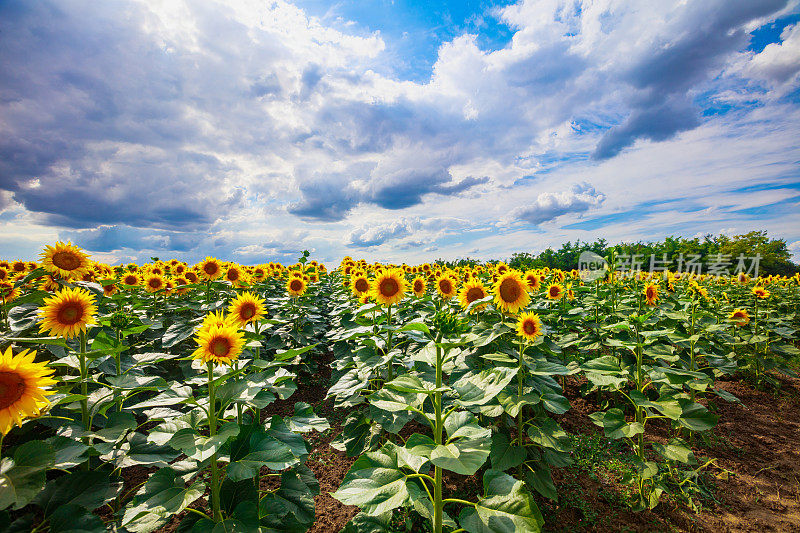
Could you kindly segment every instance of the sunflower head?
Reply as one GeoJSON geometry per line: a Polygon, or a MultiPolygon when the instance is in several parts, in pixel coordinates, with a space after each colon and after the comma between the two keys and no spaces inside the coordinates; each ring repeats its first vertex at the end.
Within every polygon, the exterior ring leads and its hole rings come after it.
{"type": "Polygon", "coordinates": [[[449,300],[457,294],[457,283],[456,279],[448,274],[444,274],[436,279],[436,286],[437,292],[442,299],[449,300]]]}
{"type": "Polygon", "coordinates": [[[55,371],[47,366],[46,362],[34,363],[36,352],[25,350],[14,356],[10,345],[5,352],[0,352],[0,434],[5,436],[15,424],[21,427],[23,419],[39,416],[42,410],[49,406],[46,396],[55,393],[45,388],[57,383],[49,376],[55,371]]]}
{"type": "Polygon", "coordinates": [[[561,298],[564,294],[564,287],[558,283],[553,283],[548,286],[547,291],[547,298],[551,300],[557,300],[561,298]]]}
{"type": "Polygon", "coordinates": [[[753,295],[758,299],[765,299],[769,297],[770,295],[770,291],[761,286],[755,286],[752,290],[753,295]]]}
{"type": "Polygon", "coordinates": [[[657,302],[659,298],[658,291],[658,287],[654,284],[651,283],[646,286],[643,292],[645,297],[647,305],[654,306],[657,302]]]}
{"type": "Polygon", "coordinates": [[[416,297],[422,297],[426,292],[427,288],[427,284],[424,278],[420,276],[418,276],[413,279],[411,289],[413,293],[416,297]]]}
{"type": "Polygon", "coordinates": [[[109,297],[117,293],[118,292],[118,288],[116,284],[117,283],[111,283],[103,285],[103,290],[105,297],[109,297]]]}
{"type": "Polygon", "coordinates": [[[121,283],[132,288],[141,284],[141,278],[139,274],[135,272],[128,272],[122,276],[121,283]]]}
{"type": "MultiPolygon", "coordinates": [[[[459,302],[462,308],[466,309],[471,304],[488,296],[488,292],[482,282],[476,279],[472,279],[464,284],[459,293],[459,302]]],[[[470,312],[475,312],[483,310],[489,304],[486,303],[475,306],[470,312]]]]}
{"type": "Polygon", "coordinates": [[[228,312],[230,317],[240,325],[240,327],[248,323],[260,320],[265,314],[265,300],[259,298],[256,294],[249,292],[243,292],[234,299],[230,304],[228,312]]]}
{"type": "Polygon", "coordinates": [[[537,314],[531,313],[521,313],[517,321],[516,330],[518,336],[528,341],[533,341],[542,334],[542,326],[540,318],[537,314]]]}
{"type": "Polygon", "coordinates": [[[166,287],[165,279],[160,274],[156,274],[151,272],[151,273],[145,276],[144,283],[144,287],[147,292],[151,293],[155,293],[162,290],[166,287]]]}
{"type": "Polygon", "coordinates": [[[229,365],[239,357],[244,345],[244,337],[236,325],[228,321],[218,322],[215,318],[208,321],[209,325],[203,325],[195,337],[198,347],[192,355],[195,359],[199,359],[206,363],[224,364],[229,365]]]}
{"type": "Polygon", "coordinates": [[[524,277],[528,285],[530,291],[537,291],[540,287],[541,283],[541,279],[539,275],[535,272],[531,270],[526,271],[524,277]]]}
{"type": "Polygon", "coordinates": [[[520,273],[515,270],[508,270],[504,274],[500,275],[495,283],[493,290],[495,296],[494,301],[501,310],[512,314],[527,306],[530,302],[530,296],[528,293],[528,285],[523,281],[520,273]]]}
{"type": "Polygon", "coordinates": [[[41,254],[41,263],[43,268],[52,274],[66,280],[70,280],[83,279],[83,277],[90,273],[91,263],[86,253],[78,247],[73,245],[69,241],[66,243],[60,242],[56,242],[54,246],[46,246],[44,250],[41,254]]]}
{"type": "Polygon", "coordinates": [[[355,297],[359,297],[369,292],[370,288],[370,284],[369,280],[365,274],[359,272],[352,276],[350,285],[352,292],[355,297]]]}
{"type": "Polygon", "coordinates": [[[16,300],[20,295],[20,290],[13,285],[15,284],[5,281],[0,281],[0,301],[5,302],[10,302],[16,300]]]}
{"type": "Polygon", "coordinates": [[[302,296],[306,292],[307,288],[307,284],[301,275],[301,277],[290,276],[286,283],[286,289],[288,293],[292,296],[297,297],[302,296]]]}
{"type": "Polygon", "coordinates": [[[736,326],[742,327],[749,323],[750,319],[749,315],[746,310],[738,308],[732,311],[728,317],[729,320],[735,323],[736,326]]]}
{"type": "Polygon", "coordinates": [[[220,262],[215,258],[208,256],[199,264],[199,272],[205,280],[214,280],[220,277],[223,271],[220,262]]]}
{"type": "Polygon", "coordinates": [[[97,311],[94,296],[86,290],[81,288],[72,288],[66,287],[53,296],[44,300],[44,305],[40,310],[41,322],[39,327],[40,331],[68,339],[86,331],[86,327],[96,323],[95,315],[97,311]]]}
{"type": "Polygon", "coordinates": [[[227,268],[224,275],[224,279],[229,282],[234,286],[241,286],[247,282],[246,275],[241,268],[237,265],[232,265],[227,268]]]}
{"type": "Polygon", "coordinates": [[[404,298],[407,286],[403,270],[399,268],[394,269],[386,269],[377,274],[372,284],[370,295],[375,302],[387,306],[396,304],[404,298]]]}

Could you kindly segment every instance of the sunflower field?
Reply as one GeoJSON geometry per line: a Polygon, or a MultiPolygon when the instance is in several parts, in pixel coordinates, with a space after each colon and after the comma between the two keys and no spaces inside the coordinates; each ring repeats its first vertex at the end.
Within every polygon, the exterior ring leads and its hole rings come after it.
{"type": "Polygon", "coordinates": [[[767,391],[779,388],[784,375],[794,380],[800,357],[800,277],[710,276],[672,273],[620,275],[613,266],[591,281],[580,272],[544,269],[519,272],[498,261],[475,266],[373,264],[347,257],[330,270],[304,253],[296,264],[239,265],[209,257],[194,266],[177,260],[111,266],[94,261],[71,242],[46,246],[37,261],[0,260],[0,531],[238,532],[332,530],[319,522],[319,501],[348,510],[337,531],[532,532],[555,528],[544,512],[560,499],[560,472],[576,462],[587,436],[565,429],[562,424],[575,404],[590,405],[591,435],[626,458],[619,496],[626,511],[646,513],[667,502],[698,513],[709,501],[710,484],[728,472],[702,451],[723,419],[719,405],[739,405],[740,399],[719,384],[732,378],[767,391]],[[330,456],[346,464],[346,472],[332,484],[317,448],[323,437],[330,456]],[[325,408],[325,416],[300,394],[309,387],[325,408]]]}

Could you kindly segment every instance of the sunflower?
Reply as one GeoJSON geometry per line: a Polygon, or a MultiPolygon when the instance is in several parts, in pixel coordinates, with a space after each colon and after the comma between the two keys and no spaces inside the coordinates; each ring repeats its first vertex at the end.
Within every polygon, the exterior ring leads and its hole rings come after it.
{"type": "Polygon", "coordinates": [[[128,286],[133,287],[138,286],[141,282],[141,278],[139,274],[133,272],[129,272],[122,277],[121,283],[128,286]]]}
{"type": "Polygon", "coordinates": [[[357,273],[352,276],[350,285],[352,292],[355,297],[359,297],[369,292],[370,288],[370,284],[368,279],[366,275],[362,273],[357,273]]]}
{"type": "Polygon", "coordinates": [[[198,283],[199,282],[199,278],[197,273],[196,272],[191,270],[187,270],[184,274],[184,276],[189,283],[194,284],[198,283]]]}
{"type": "MultiPolygon", "coordinates": [[[[459,292],[459,300],[461,307],[465,309],[473,302],[487,297],[488,293],[485,287],[481,281],[476,279],[471,280],[466,282],[459,292]]],[[[484,303],[478,305],[472,309],[472,312],[482,311],[488,304],[484,303]]]]}
{"type": "Polygon", "coordinates": [[[510,270],[499,276],[493,288],[493,291],[495,296],[494,300],[500,309],[513,314],[525,307],[530,303],[530,298],[527,288],[527,284],[523,281],[520,273],[515,270],[510,270]]]}
{"type": "Polygon", "coordinates": [[[443,299],[448,300],[455,296],[457,293],[457,280],[446,274],[436,278],[436,286],[437,292],[443,299]]]}
{"type": "Polygon", "coordinates": [[[66,244],[62,242],[58,242],[53,246],[46,246],[44,251],[41,254],[41,264],[43,268],[52,274],[67,280],[74,279],[81,279],[90,272],[91,264],[87,254],[69,241],[66,244]]]}
{"type": "Polygon", "coordinates": [[[388,269],[378,273],[373,281],[370,295],[376,302],[386,306],[395,304],[402,300],[407,289],[407,284],[405,279],[403,269],[388,269]]]}
{"type": "Polygon", "coordinates": [[[192,357],[207,363],[225,364],[229,365],[239,357],[244,345],[244,337],[236,325],[229,322],[213,323],[207,327],[202,327],[198,332],[195,339],[199,347],[193,352],[192,357]]]}
{"type": "Polygon", "coordinates": [[[746,310],[741,309],[737,308],[728,316],[728,319],[734,322],[737,326],[742,327],[749,323],[750,319],[749,315],[746,310]]]}
{"type": "Polygon", "coordinates": [[[522,313],[519,317],[517,322],[516,329],[518,335],[528,341],[533,341],[542,334],[542,326],[540,318],[537,314],[531,313],[522,313]]]}
{"type": "Polygon", "coordinates": [[[0,282],[5,281],[7,281],[10,277],[8,270],[9,269],[3,268],[5,267],[0,267],[0,282]]]}
{"type": "Polygon", "coordinates": [[[0,300],[6,303],[16,300],[20,295],[20,290],[13,285],[12,283],[4,281],[0,281],[0,300]]]}
{"type": "Polygon", "coordinates": [[[756,286],[752,288],[752,293],[759,299],[765,299],[769,297],[770,296],[770,292],[766,289],[760,286],[756,286]]]}
{"type": "Polygon", "coordinates": [[[17,273],[23,273],[26,271],[27,267],[26,262],[17,260],[19,261],[14,261],[11,265],[11,270],[17,273]]]}
{"type": "Polygon", "coordinates": [[[531,291],[537,291],[540,287],[541,281],[541,277],[532,270],[527,270],[524,275],[525,281],[527,282],[528,286],[531,291]]]}
{"type": "Polygon", "coordinates": [[[51,292],[55,292],[61,289],[61,285],[56,278],[50,274],[46,274],[40,279],[42,280],[39,285],[39,289],[44,291],[51,292]]]}
{"type": "Polygon", "coordinates": [[[305,280],[301,277],[291,277],[287,280],[286,287],[287,290],[291,296],[301,296],[305,293],[307,288],[307,284],[305,280]]]}
{"type": "Polygon", "coordinates": [[[741,284],[745,284],[749,281],[749,277],[746,273],[742,272],[740,272],[737,276],[737,282],[741,284]]]}
{"type": "Polygon", "coordinates": [[[222,275],[222,268],[219,262],[216,258],[206,257],[199,265],[199,270],[202,276],[207,280],[214,280],[218,278],[222,275]]]}
{"type": "Polygon", "coordinates": [[[49,376],[55,371],[47,367],[46,362],[34,363],[36,352],[25,350],[14,356],[10,345],[4,353],[0,353],[0,433],[4,436],[8,433],[14,424],[21,427],[23,419],[39,416],[42,409],[50,405],[46,397],[56,392],[43,389],[57,382],[49,376]]]}
{"type": "Polygon", "coordinates": [[[424,277],[418,276],[412,280],[411,286],[411,290],[416,297],[421,297],[425,295],[427,288],[427,284],[424,277]]]}
{"type": "Polygon", "coordinates": [[[40,314],[42,321],[39,327],[41,333],[45,331],[52,335],[62,336],[68,339],[86,331],[86,326],[96,323],[95,315],[97,311],[94,296],[87,290],[80,288],[64,288],[53,296],[44,300],[44,307],[40,308],[40,314]]]}
{"type": "Polygon", "coordinates": [[[659,298],[657,285],[651,283],[646,286],[643,292],[644,296],[645,296],[647,305],[654,306],[657,302],[659,298]]]}
{"type": "Polygon", "coordinates": [[[144,280],[144,286],[146,291],[150,293],[155,293],[165,288],[165,280],[160,274],[155,274],[151,272],[151,273],[146,276],[144,280]]]}
{"type": "Polygon", "coordinates": [[[564,290],[563,286],[557,283],[553,283],[548,286],[547,291],[547,298],[553,300],[557,300],[561,298],[564,294],[564,290]]]}
{"type": "Polygon", "coordinates": [[[247,282],[246,275],[239,266],[235,265],[230,265],[227,269],[223,278],[234,286],[238,287],[241,286],[247,282]]]}
{"type": "Polygon", "coordinates": [[[254,322],[260,320],[265,314],[265,300],[259,298],[256,294],[249,292],[244,292],[231,302],[228,310],[229,316],[238,323],[240,327],[245,325],[250,322],[254,322]]]}
{"type": "Polygon", "coordinates": [[[114,283],[109,283],[111,284],[103,285],[103,290],[105,297],[109,297],[117,293],[118,292],[118,288],[116,284],[114,283]]]}

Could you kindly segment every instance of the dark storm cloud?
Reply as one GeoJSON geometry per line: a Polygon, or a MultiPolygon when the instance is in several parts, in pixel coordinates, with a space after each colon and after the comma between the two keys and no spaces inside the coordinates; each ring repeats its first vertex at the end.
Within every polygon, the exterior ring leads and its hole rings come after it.
{"type": "Polygon", "coordinates": [[[686,3],[670,26],[671,31],[651,42],[649,47],[642,49],[640,55],[623,75],[623,79],[640,91],[632,101],[631,114],[623,124],[610,129],[600,141],[593,155],[597,159],[606,159],[615,155],[638,139],[665,140],[682,131],[692,129],[699,125],[699,110],[694,110],[687,92],[719,71],[735,52],[746,47],[749,35],[743,26],[750,21],[775,13],[787,5],[788,0],[717,0],[686,3]]]}

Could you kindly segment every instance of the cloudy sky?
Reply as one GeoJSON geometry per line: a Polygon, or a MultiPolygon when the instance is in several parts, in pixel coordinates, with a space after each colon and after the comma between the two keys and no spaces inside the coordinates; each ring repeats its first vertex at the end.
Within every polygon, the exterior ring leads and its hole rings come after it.
{"type": "Polygon", "coordinates": [[[513,251],[535,251],[570,240],[603,237],[612,242],[764,229],[788,241],[800,260],[800,0],[454,0],[232,1],[162,0],[7,0],[0,2],[0,257],[31,258],[47,243],[69,239],[109,262],[177,257],[193,262],[207,255],[248,263],[292,262],[304,248],[328,263],[347,255],[375,260],[418,262],[443,257],[507,258],[513,251]]]}

